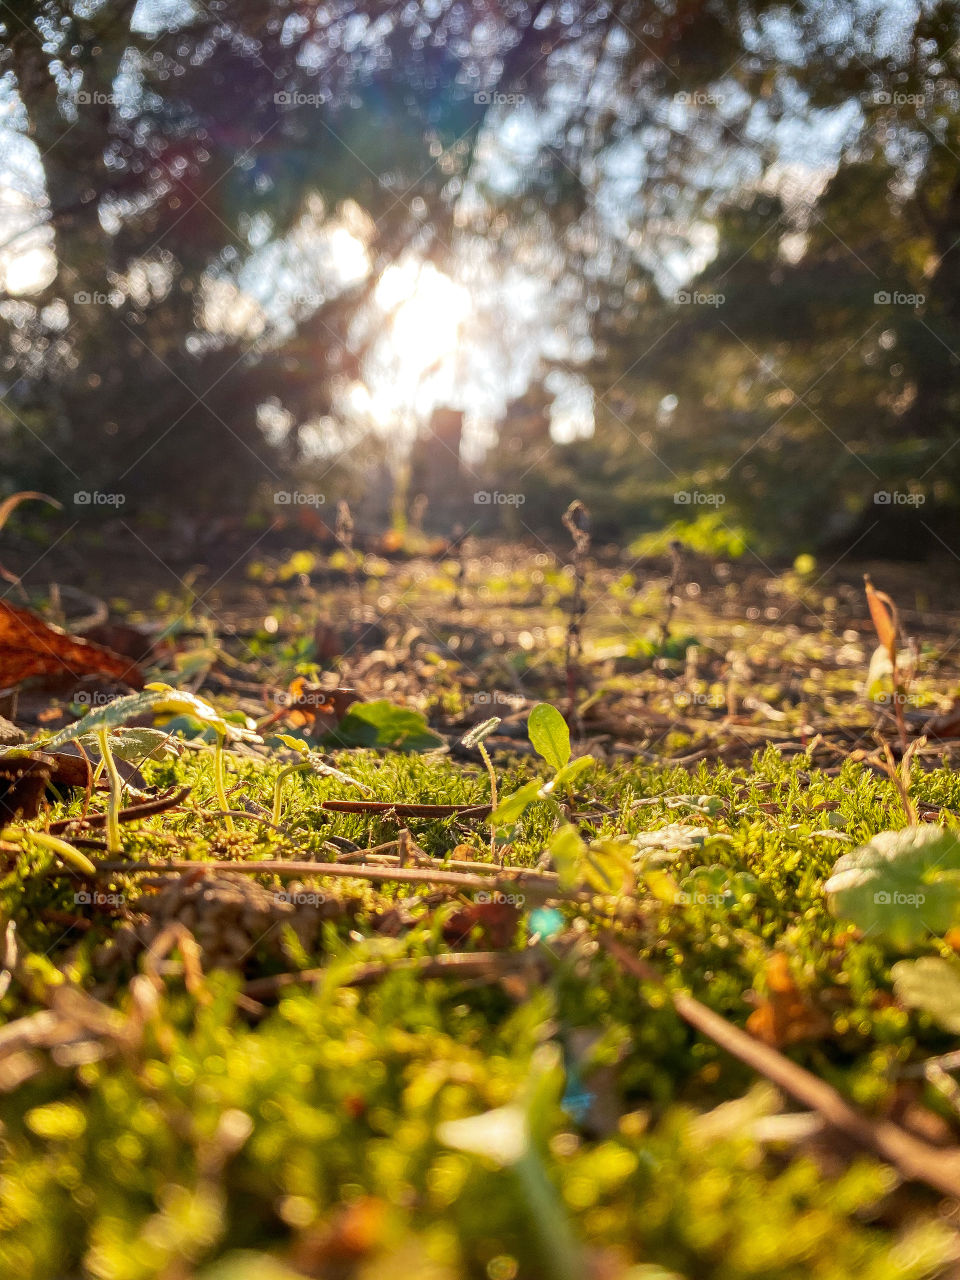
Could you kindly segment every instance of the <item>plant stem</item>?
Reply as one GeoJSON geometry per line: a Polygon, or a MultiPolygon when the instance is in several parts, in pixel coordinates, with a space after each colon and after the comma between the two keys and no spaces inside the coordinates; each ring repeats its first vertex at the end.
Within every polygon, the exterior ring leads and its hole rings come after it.
{"type": "MultiPolygon", "coordinates": [[[[491,804],[491,812],[495,811],[498,805],[497,780],[492,760],[483,742],[479,741],[477,746],[487,771],[490,782],[491,804]]],[[[490,850],[492,859],[495,855],[496,849],[496,832],[495,827],[491,825],[490,850]]]]}
{"type": "Polygon", "coordinates": [[[122,847],[119,818],[122,784],[109,743],[108,729],[102,727],[97,733],[103,766],[106,772],[110,789],[108,804],[106,827],[107,837],[107,848],[110,853],[122,853],[122,847]]]}
{"type": "Polygon", "coordinates": [[[299,762],[285,767],[280,771],[275,782],[273,798],[272,822],[275,826],[279,824],[281,812],[281,794],[283,782],[290,774],[309,768],[307,764],[299,762]]]}
{"type": "Polygon", "coordinates": [[[232,833],[236,830],[233,820],[228,811],[229,807],[225,791],[224,733],[217,732],[214,761],[214,779],[216,796],[221,809],[225,816],[226,829],[232,833]]]}

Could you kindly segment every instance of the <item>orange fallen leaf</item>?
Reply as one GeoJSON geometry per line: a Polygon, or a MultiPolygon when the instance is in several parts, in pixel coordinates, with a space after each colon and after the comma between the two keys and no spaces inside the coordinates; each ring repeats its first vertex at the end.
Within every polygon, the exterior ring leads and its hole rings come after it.
{"type": "Polygon", "coordinates": [[[142,672],[136,663],[107,649],[72,636],[58,628],[51,626],[33,612],[0,601],[0,687],[11,687],[30,677],[65,673],[78,677],[93,674],[107,676],[138,688],[144,684],[142,672]]]}
{"type": "Polygon", "coordinates": [[[798,989],[791,975],[787,958],[783,952],[774,952],[768,962],[766,971],[767,999],[760,1003],[747,1020],[747,1030],[768,1045],[779,1048],[806,1040],[820,1039],[829,1031],[831,1024],[826,1015],[812,1006],[798,989]]]}
{"type": "Polygon", "coordinates": [[[285,705],[258,725],[259,732],[282,719],[295,728],[305,728],[310,734],[317,736],[336,727],[350,706],[358,700],[356,690],[342,688],[330,689],[320,685],[308,683],[303,677],[296,677],[291,683],[285,697],[285,705]]]}
{"type": "Polygon", "coordinates": [[[864,574],[865,590],[870,614],[881,645],[886,649],[892,663],[896,668],[898,631],[899,629],[898,616],[895,604],[886,593],[876,591],[868,574],[864,574]]]}

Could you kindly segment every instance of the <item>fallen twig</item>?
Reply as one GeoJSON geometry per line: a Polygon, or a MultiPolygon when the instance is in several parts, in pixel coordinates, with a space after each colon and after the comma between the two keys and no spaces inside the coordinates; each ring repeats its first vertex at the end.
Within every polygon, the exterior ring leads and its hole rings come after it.
{"type": "MultiPolygon", "coordinates": [[[[297,878],[307,875],[364,879],[373,881],[421,884],[448,884],[464,890],[501,891],[514,894],[519,889],[532,895],[575,901],[588,897],[587,893],[560,891],[556,874],[519,870],[512,875],[501,874],[497,877],[431,868],[368,866],[309,861],[273,860],[238,862],[223,860],[194,860],[178,859],[159,862],[104,861],[96,864],[97,875],[112,877],[118,874],[149,874],[154,875],[217,872],[275,875],[282,878],[297,878]]],[[[77,870],[51,866],[47,875],[69,874],[79,876],[77,870]]]]}
{"type": "MultiPolygon", "coordinates": [[[[694,998],[682,992],[670,991],[670,998],[678,1014],[690,1025],[742,1062],[751,1067],[805,1106],[817,1112],[827,1124],[878,1155],[896,1168],[904,1178],[924,1183],[943,1194],[960,1199],[960,1148],[938,1148],[918,1138],[888,1120],[874,1120],[855,1109],[833,1087],[787,1058],[776,1049],[756,1039],[694,998]]],[[[611,933],[603,931],[601,935],[604,946],[623,968],[636,978],[665,988],[664,980],[656,970],[631,952],[611,933]]]]}
{"type": "MultiPolygon", "coordinates": [[[[177,789],[171,789],[151,800],[121,809],[117,815],[120,822],[136,821],[168,810],[182,803],[191,790],[190,785],[177,789]]],[[[49,831],[53,834],[59,834],[73,827],[99,827],[105,824],[107,817],[106,813],[59,820],[50,824],[49,831]]]]}

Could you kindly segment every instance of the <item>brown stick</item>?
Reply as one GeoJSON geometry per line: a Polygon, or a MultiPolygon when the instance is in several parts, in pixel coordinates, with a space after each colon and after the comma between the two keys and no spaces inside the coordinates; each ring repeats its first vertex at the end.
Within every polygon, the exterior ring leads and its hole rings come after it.
{"type": "MultiPolygon", "coordinates": [[[[832,1127],[883,1158],[908,1179],[924,1183],[943,1194],[960,1199],[960,1148],[939,1149],[916,1137],[889,1121],[873,1120],[856,1110],[831,1086],[769,1046],[733,1025],[695,998],[681,992],[670,992],[670,998],[678,1014],[689,1024],[735,1057],[761,1074],[805,1106],[815,1111],[832,1127]]],[[[625,970],[638,979],[666,986],[659,973],[624,947],[616,937],[604,930],[601,935],[604,945],[625,970]]]]}
{"type": "MultiPolygon", "coordinates": [[[[165,811],[182,803],[191,790],[190,785],[175,791],[173,789],[153,799],[120,810],[118,816],[121,822],[136,821],[165,811]]],[[[81,817],[58,820],[50,824],[49,831],[54,834],[62,833],[72,826],[85,827],[98,827],[105,824],[107,815],[103,813],[81,817]]]]}
{"type": "MultiPolygon", "coordinates": [[[[462,889],[510,892],[521,890],[544,897],[576,900],[587,895],[560,892],[556,874],[522,871],[514,875],[497,878],[442,869],[353,865],[307,861],[271,860],[236,862],[221,860],[176,860],[157,862],[104,861],[96,864],[98,876],[113,877],[121,873],[178,874],[194,872],[224,872],[246,874],[269,874],[284,878],[331,876],[375,881],[421,884],[448,884],[462,889]]],[[[49,875],[72,875],[81,879],[88,878],[73,868],[50,867],[49,875]]]]}
{"type": "Polygon", "coordinates": [[[443,818],[453,816],[482,819],[491,813],[491,805],[465,805],[417,804],[383,801],[328,800],[320,803],[319,808],[333,812],[377,815],[392,814],[401,817],[443,818]]]}

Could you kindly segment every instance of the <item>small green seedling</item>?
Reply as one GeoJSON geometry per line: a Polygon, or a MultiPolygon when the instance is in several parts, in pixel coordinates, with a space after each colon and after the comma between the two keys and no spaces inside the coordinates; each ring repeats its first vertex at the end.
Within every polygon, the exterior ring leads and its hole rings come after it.
{"type": "Polygon", "coordinates": [[[235,828],[232,818],[229,814],[225,786],[224,744],[228,741],[260,742],[259,736],[250,730],[231,723],[223,717],[208,703],[193,693],[182,691],[160,682],[146,685],[146,690],[155,696],[153,707],[154,713],[177,715],[191,715],[207,726],[213,729],[215,734],[214,777],[215,791],[221,810],[225,815],[225,824],[228,831],[233,832],[235,828]]]}
{"type": "Polygon", "coordinates": [[[97,743],[110,788],[106,828],[108,852],[114,854],[122,852],[119,821],[122,783],[114,759],[111,732],[123,725],[125,721],[152,710],[155,700],[152,695],[141,693],[118,698],[101,708],[92,711],[41,744],[43,750],[52,751],[69,742],[92,737],[97,743]]]}
{"type": "Polygon", "coordinates": [[[321,775],[331,777],[366,794],[372,794],[371,788],[328,764],[316,753],[311,751],[306,742],[294,736],[282,733],[275,735],[284,745],[300,754],[304,758],[283,768],[278,775],[274,786],[272,820],[274,826],[279,824],[281,813],[281,796],[283,785],[287,777],[296,772],[311,771],[321,775]]]}
{"type": "Polygon", "coordinates": [[[527,808],[536,801],[543,801],[552,805],[560,816],[564,812],[555,795],[558,789],[566,789],[572,799],[572,783],[583,771],[594,763],[593,757],[587,754],[572,761],[569,729],[561,713],[549,704],[539,704],[531,710],[528,720],[528,735],[535,750],[554,770],[553,778],[544,783],[538,780],[528,783],[496,805],[488,820],[496,831],[497,827],[514,824],[527,808]]]}
{"type": "MultiPolygon", "coordinates": [[[[477,725],[461,738],[461,743],[466,747],[471,748],[475,746],[479,751],[489,776],[492,812],[496,810],[498,805],[498,793],[496,776],[492,761],[483,740],[501,724],[501,717],[492,717],[477,725]]],[[[495,857],[496,843],[496,828],[492,826],[490,843],[491,857],[495,857]]]]}
{"type": "MultiPolygon", "coordinates": [[[[217,740],[214,769],[216,794],[222,810],[227,810],[224,780],[223,745],[226,740],[260,741],[256,734],[226,722],[209,703],[189,692],[176,690],[166,684],[151,684],[142,692],[115,699],[106,706],[90,712],[49,739],[36,745],[48,752],[68,742],[82,740],[91,734],[96,740],[110,787],[106,825],[108,851],[113,854],[122,852],[119,819],[122,783],[116,765],[114,752],[119,737],[113,732],[135,717],[149,713],[189,714],[215,730],[217,740]]],[[[160,741],[150,736],[158,731],[137,729],[119,736],[121,759],[125,750],[124,737],[133,752],[146,744],[148,751],[139,755],[160,753],[160,741]]],[[[232,820],[228,815],[226,821],[229,830],[234,830],[232,820]]]]}

